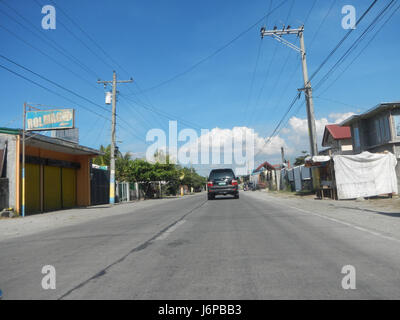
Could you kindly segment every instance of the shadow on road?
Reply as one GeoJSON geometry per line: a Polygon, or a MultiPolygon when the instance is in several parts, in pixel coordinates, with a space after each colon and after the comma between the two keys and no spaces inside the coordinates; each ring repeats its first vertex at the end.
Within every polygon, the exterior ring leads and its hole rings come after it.
{"type": "Polygon", "coordinates": [[[215,200],[232,200],[236,198],[232,197],[219,197],[217,198],[217,197],[213,199],[215,200]]]}
{"type": "Polygon", "coordinates": [[[375,210],[360,208],[355,207],[339,206],[333,206],[336,208],[344,209],[348,209],[362,211],[370,212],[374,213],[388,216],[393,217],[399,217],[400,219],[400,211],[399,213],[393,212],[387,212],[375,210]]]}

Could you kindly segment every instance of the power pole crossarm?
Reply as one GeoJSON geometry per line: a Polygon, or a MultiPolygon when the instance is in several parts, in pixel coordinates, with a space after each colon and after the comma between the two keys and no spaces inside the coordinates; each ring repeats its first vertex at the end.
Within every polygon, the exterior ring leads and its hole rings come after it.
{"type": "Polygon", "coordinates": [[[111,133],[110,168],[110,204],[115,204],[115,154],[116,142],[115,144],[116,136],[116,103],[117,87],[117,83],[128,83],[133,82],[133,79],[127,80],[117,80],[116,72],[113,70],[113,81],[104,81],[98,80],[97,83],[106,85],[110,83],[112,84],[112,120],[111,133]]]}
{"type": "Polygon", "coordinates": [[[316,128],[315,123],[314,108],[312,96],[312,91],[311,84],[308,77],[308,74],[306,58],[306,52],[304,42],[304,25],[296,29],[292,29],[288,26],[278,30],[275,26],[273,30],[267,30],[263,27],[260,32],[262,38],[265,36],[270,36],[294,50],[301,54],[302,69],[303,71],[304,89],[305,95],[307,110],[308,129],[309,133],[311,155],[314,156],[318,154],[318,151],[316,139],[316,128]],[[297,35],[300,40],[300,48],[285,39],[281,37],[285,35],[297,35]]]}

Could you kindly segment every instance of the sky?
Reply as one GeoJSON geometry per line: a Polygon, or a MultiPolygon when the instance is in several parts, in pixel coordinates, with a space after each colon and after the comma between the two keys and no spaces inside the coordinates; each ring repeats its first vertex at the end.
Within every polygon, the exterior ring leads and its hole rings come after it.
{"type": "MultiPolygon", "coordinates": [[[[214,134],[244,131],[252,127],[256,140],[267,140],[287,110],[298,89],[304,87],[299,53],[270,37],[260,38],[260,28],[265,25],[267,29],[290,24],[292,28],[305,24],[304,36],[309,74],[313,73],[347,32],[342,26],[342,9],[344,5],[354,5],[357,20],[373,0],[251,0],[202,0],[139,0],[92,1],[86,0],[0,0],[0,65],[9,69],[0,68],[0,127],[22,127],[22,106],[26,102],[44,107],[74,108],[76,112],[76,124],[80,132],[80,144],[95,148],[110,143],[110,106],[104,104],[105,88],[97,80],[111,80],[113,69],[121,80],[134,79],[133,83],[118,84],[117,123],[117,141],[121,152],[131,152],[134,157],[143,157],[150,143],[145,141],[148,131],[157,128],[168,131],[169,120],[178,120],[178,131],[193,127],[200,137],[200,129],[208,129],[214,134]],[[56,10],[56,29],[42,29],[43,5],[53,5],[56,10]],[[12,63],[12,61],[52,81],[50,83],[12,63]],[[37,83],[30,82],[9,71],[11,70],[37,83]]],[[[396,0],[349,56],[321,86],[317,85],[321,79],[391,0],[378,0],[376,4],[312,80],[318,144],[321,142],[324,124],[339,122],[352,114],[363,112],[381,102],[400,101],[398,73],[400,68],[398,30],[400,23],[400,9],[383,25],[400,3],[396,0]]],[[[280,147],[284,145],[288,159],[292,160],[304,150],[309,150],[304,96],[300,97],[283,121],[281,131],[265,145],[261,144],[255,164],[265,161],[277,164],[280,160],[280,147]]],[[[299,39],[288,35],[285,39],[299,47],[299,39]]],[[[211,165],[197,166],[201,174],[206,174],[211,165]]]]}

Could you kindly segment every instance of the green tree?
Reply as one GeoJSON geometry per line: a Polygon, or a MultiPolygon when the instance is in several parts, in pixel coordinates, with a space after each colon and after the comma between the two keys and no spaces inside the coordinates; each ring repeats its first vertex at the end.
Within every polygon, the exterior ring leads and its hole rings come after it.
{"type": "MultiPolygon", "coordinates": [[[[128,152],[124,154],[117,152],[116,157],[116,181],[135,182],[140,183],[146,197],[152,197],[156,190],[154,182],[163,181],[164,183],[163,193],[176,195],[181,184],[187,185],[196,189],[204,187],[207,179],[197,174],[193,168],[182,167],[171,162],[169,155],[164,153],[162,150],[158,150],[154,156],[157,162],[151,163],[143,159],[137,159],[133,160],[131,154],[128,152]]],[[[101,145],[100,149],[104,154],[95,158],[92,163],[104,166],[110,166],[110,146],[105,147],[101,145]]]]}
{"type": "Polygon", "coordinates": [[[295,162],[294,163],[295,166],[301,165],[305,163],[305,157],[306,159],[309,155],[307,151],[302,151],[302,155],[295,158],[295,162]]]}
{"type": "Polygon", "coordinates": [[[116,168],[116,180],[119,181],[129,182],[129,170],[131,161],[131,154],[128,152],[123,155],[119,152],[116,156],[116,160],[115,164],[116,168]]]}
{"type": "Polygon", "coordinates": [[[111,148],[109,144],[106,148],[102,144],[99,149],[103,153],[105,154],[101,155],[100,155],[93,159],[93,163],[102,166],[108,166],[110,165],[111,151],[110,152],[111,148]]]}

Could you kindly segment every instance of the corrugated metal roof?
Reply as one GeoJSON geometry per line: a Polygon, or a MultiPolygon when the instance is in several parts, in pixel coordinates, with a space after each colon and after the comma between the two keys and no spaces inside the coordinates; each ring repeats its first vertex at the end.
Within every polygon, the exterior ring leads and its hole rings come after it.
{"type": "Polygon", "coordinates": [[[0,127],[0,133],[8,134],[12,134],[17,135],[21,132],[23,131],[19,129],[18,129],[2,127],[0,127]]]}
{"type": "Polygon", "coordinates": [[[329,134],[331,135],[333,139],[337,140],[346,139],[350,139],[351,137],[351,131],[349,126],[340,126],[336,124],[332,124],[330,125],[326,125],[325,128],[323,136],[322,145],[323,146],[329,146],[327,141],[328,141],[329,134]]]}
{"type": "Polygon", "coordinates": [[[261,170],[262,167],[263,169],[263,167],[270,170],[276,170],[276,168],[266,161],[265,162],[259,165],[253,172],[257,172],[261,170]]]}
{"type": "Polygon", "coordinates": [[[396,108],[400,108],[400,102],[391,102],[387,103],[381,103],[363,113],[359,115],[354,115],[343,121],[338,125],[343,126],[347,126],[354,122],[355,120],[368,118],[372,116],[377,113],[381,112],[385,110],[388,110],[396,108]]]}
{"type": "MultiPolygon", "coordinates": [[[[76,154],[99,155],[105,154],[97,149],[89,148],[63,139],[51,137],[37,133],[27,132],[26,135],[26,145],[34,146],[40,148],[61,152],[76,154]]],[[[22,129],[0,128],[0,133],[16,135],[22,135],[22,129]]]]}

